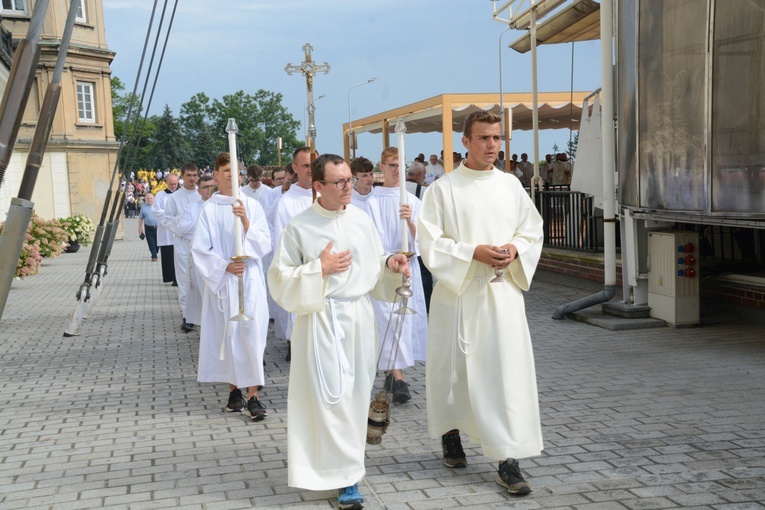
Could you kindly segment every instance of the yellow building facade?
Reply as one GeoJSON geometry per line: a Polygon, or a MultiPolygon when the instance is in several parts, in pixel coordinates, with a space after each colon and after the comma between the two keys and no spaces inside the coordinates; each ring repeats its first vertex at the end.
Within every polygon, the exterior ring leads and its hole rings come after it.
{"type": "MultiPolygon", "coordinates": [[[[110,65],[115,56],[106,44],[102,0],[73,0],[79,3],[77,17],[61,80],[61,94],[45,155],[32,198],[37,214],[44,219],[65,217],[74,214],[84,214],[98,222],[116,160],[119,144],[114,135],[110,82],[111,71],[110,65]]],[[[52,78],[70,3],[66,0],[50,0],[40,38],[41,54],[34,84],[30,94],[10,164],[0,190],[0,221],[4,220],[12,197],[17,195],[23,174],[27,156],[47,87],[52,78]]],[[[11,0],[2,2],[2,26],[12,34],[14,41],[25,37],[35,5],[35,0],[11,0]]]]}

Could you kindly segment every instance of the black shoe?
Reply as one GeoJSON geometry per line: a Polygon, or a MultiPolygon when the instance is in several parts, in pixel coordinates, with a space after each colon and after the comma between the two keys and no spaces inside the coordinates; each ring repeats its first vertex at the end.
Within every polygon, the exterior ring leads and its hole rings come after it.
{"type": "Polygon", "coordinates": [[[394,379],[393,373],[391,372],[385,376],[385,379],[383,387],[383,391],[384,391],[391,394],[392,390],[394,379]]]}
{"type": "Polygon", "coordinates": [[[182,331],[187,333],[195,330],[195,325],[191,323],[186,323],[185,321],[181,327],[181,329],[182,331]]]}
{"type": "Polygon", "coordinates": [[[392,401],[396,403],[406,403],[411,399],[411,395],[409,391],[409,384],[401,380],[395,380],[392,384],[392,401]]]}
{"type": "Polygon", "coordinates": [[[242,394],[241,390],[238,388],[230,392],[228,403],[224,410],[226,412],[240,412],[245,408],[246,402],[242,394]]]}
{"type": "Polygon", "coordinates": [[[444,465],[451,468],[463,468],[467,467],[467,461],[461,443],[459,433],[455,434],[446,434],[442,436],[442,449],[444,457],[443,460],[444,465]]]}
{"type": "Polygon", "coordinates": [[[519,468],[518,460],[509,458],[498,467],[497,483],[506,488],[511,495],[522,496],[528,495],[532,491],[529,485],[523,477],[519,468]]]}
{"type": "Polygon", "coordinates": [[[291,343],[292,342],[288,341],[288,351],[285,357],[285,359],[287,362],[291,362],[291,343]]]}
{"type": "Polygon", "coordinates": [[[268,415],[265,405],[264,406],[256,396],[252,396],[247,403],[247,407],[244,413],[248,416],[254,421],[261,421],[268,415]]]}

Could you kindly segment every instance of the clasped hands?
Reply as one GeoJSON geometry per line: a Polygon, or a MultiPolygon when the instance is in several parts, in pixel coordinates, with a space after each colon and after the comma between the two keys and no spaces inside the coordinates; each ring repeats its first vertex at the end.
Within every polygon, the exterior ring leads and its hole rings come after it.
{"type": "MultiPolygon", "coordinates": [[[[330,241],[321,253],[320,256],[322,272],[322,276],[326,276],[332,274],[346,271],[350,268],[353,258],[349,250],[337,253],[331,253],[333,243],[330,241]]],[[[387,266],[391,271],[404,274],[408,277],[411,275],[406,255],[402,254],[395,254],[387,259],[387,266]]]]}
{"type": "Polygon", "coordinates": [[[479,262],[489,265],[495,269],[505,269],[517,257],[517,248],[512,244],[508,244],[497,246],[485,244],[479,245],[476,248],[473,255],[473,259],[479,262]]]}

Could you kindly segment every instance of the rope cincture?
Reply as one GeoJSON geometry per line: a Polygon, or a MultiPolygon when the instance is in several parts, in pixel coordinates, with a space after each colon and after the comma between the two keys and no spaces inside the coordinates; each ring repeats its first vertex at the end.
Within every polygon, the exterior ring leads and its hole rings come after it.
{"type": "Polygon", "coordinates": [[[483,282],[479,291],[479,299],[476,299],[476,308],[474,313],[475,323],[475,330],[472,340],[466,340],[461,334],[463,320],[462,315],[462,295],[458,295],[455,302],[455,308],[453,316],[453,334],[450,385],[450,390],[447,399],[447,404],[451,406],[455,403],[453,390],[453,386],[459,382],[458,376],[456,370],[456,351],[458,345],[460,350],[466,357],[474,353],[477,347],[479,321],[477,319],[480,310],[483,306],[487,298],[488,282],[490,277],[474,277],[473,281],[483,282]],[[469,346],[473,346],[472,350],[469,346]]]}
{"type": "Polygon", "coordinates": [[[338,394],[333,394],[329,388],[324,373],[319,357],[318,332],[317,328],[318,316],[318,312],[310,314],[313,325],[314,358],[322,396],[325,403],[331,406],[339,403],[345,393],[345,374],[349,371],[350,366],[341,342],[345,339],[345,334],[338,320],[335,305],[335,301],[352,301],[334,298],[328,298],[332,322],[333,336],[336,358],[338,365],[338,371],[340,383],[340,388],[338,394]]]}

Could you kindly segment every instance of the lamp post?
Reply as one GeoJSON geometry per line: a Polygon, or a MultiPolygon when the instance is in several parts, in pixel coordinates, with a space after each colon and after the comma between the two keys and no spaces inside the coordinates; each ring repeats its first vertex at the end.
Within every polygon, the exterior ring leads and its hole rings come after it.
{"type": "MultiPolygon", "coordinates": [[[[306,115],[309,110],[309,103],[306,101],[304,111],[304,123],[303,121],[304,129],[304,137],[306,140],[306,145],[309,145],[308,132],[308,125],[306,119],[306,115]]],[[[322,94],[316,98],[315,97],[315,101],[319,100],[326,97],[326,94],[322,94]]],[[[311,105],[311,106],[315,111],[315,106],[311,105]]]]}
{"type": "Polygon", "coordinates": [[[356,152],[356,146],[355,146],[352,128],[351,109],[351,92],[354,88],[368,84],[376,81],[377,77],[373,77],[368,80],[351,86],[348,92],[348,106],[349,128],[348,132],[349,140],[349,144],[351,148],[352,152],[352,157],[355,158],[356,152]]]}

